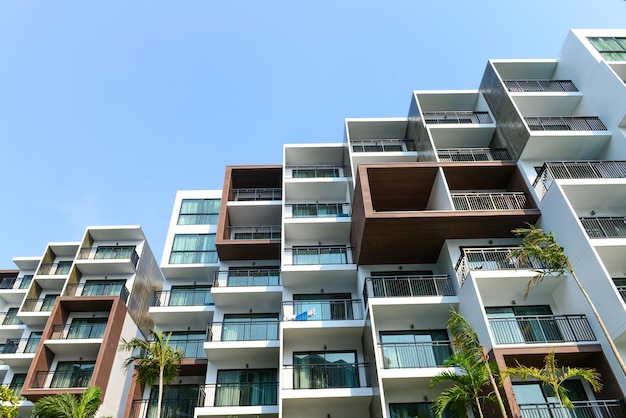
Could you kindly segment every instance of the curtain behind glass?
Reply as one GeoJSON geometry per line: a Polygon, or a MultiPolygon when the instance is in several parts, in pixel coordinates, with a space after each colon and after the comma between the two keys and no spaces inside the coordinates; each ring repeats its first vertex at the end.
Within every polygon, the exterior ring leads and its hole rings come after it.
{"type": "Polygon", "coordinates": [[[276,369],[252,369],[250,370],[219,370],[218,374],[215,398],[215,406],[242,406],[265,405],[277,405],[277,373],[276,369]]]}
{"type": "MultiPolygon", "coordinates": [[[[198,406],[199,392],[199,385],[172,385],[164,387],[163,392],[161,418],[193,418],[195,406],[198,406]]],[[[157,418],[158,406],[158,386],[153,386],[150,393],[150,398],[146,418],[157,418]]]]}

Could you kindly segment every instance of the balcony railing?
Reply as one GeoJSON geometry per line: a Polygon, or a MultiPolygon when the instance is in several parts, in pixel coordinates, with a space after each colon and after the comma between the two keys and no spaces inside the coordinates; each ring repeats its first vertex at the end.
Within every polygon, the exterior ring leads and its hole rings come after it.
{"type": "Polygon", "coordinates": [[[384,363],[383,367],[387,369],[400,368],[426,368],[439,367],[443,366],[445,360],[449,359],[452,353],[451,344],[449,341],[433,341],[429,342],[386,343],[380,344],[380,346],[384,363]]]}
{"type": "Polygon", "coordinates": [[[269,320],[265,321],[231,322],[213,322],[208,325],[207,340],[213,342],[238,341],[255,341],[278,340],[278,336],[279,324],[278,320],[269,320]]]}
{"type": "Polygon", "coordinates": [[[283,380],[283,389],[321,389],[344,388],[358,388],[371,387],[371,383],[369,377],[369,364],[363,363],[323,363],[321,364],[307,364],[285,365],[284,370],[293,375],[292,387],[289,386],[289,382],[283,380]]]}
{"type": "Polygon", "coordinates": [[[136,267],[139,259],[139,256],[136,251],[136,247],[134,246],[108,246],[86,247],[81,248],[77,258],[81,260],[100,260],[123,259],[130,259],[134,266],[136,267]]]}
{"type": "Polygon", "coordinates": [[[123,283],[111,283],[103,283],[91,284],[87,283],[71,284],[67,285],[65,295],[70,296],[119,296],[126,303],[130,292],[123,283]]]}
{"type": "Polygon", "coordinates": [[[88,387],[92,376],[93,370],[89,369],[84,370],[61,371],[49,372],[36,372],[32,387],[35,388],[84,388],[88,387]]]}
{"type": "Polygon", "coordinates": [[[441,162],[471,162],[494,161],[507,161],[512,160],[510,154],[506,148],[451,148],[447,149],[438,149],[437,154],[441,162]]]}
{"type": "Polygon", "coordinates": [[[536,270],[544,268],[539,261],[531,259],[529,262],[522,262],[515,257],[511,257],[511,253],[516,247],[495,247],[491,248],[464,248],[455,268],[459,280],[462,284],[472,270],[508,270],[523,269],[536,270]]]}
{"type": "Polygon", "coordinates": [[[0,354],[30,354],[36,351],[40,341],[40,337],[35,338],[25,338],[7,339],[5,343],[0,350],[0,354]]]}
{"type": "MultiPolygon", "coordinates": [[[[626,409],[622,401],[618,400],[596,400],[594,401],[571,401],[575,409],[569,410],[565,413],[567,417],[596,418],[626,418],[626,409]]],[[[545,403],[541,404],[519,404],[522,418],[537,418],[560,417],[564,416],[562,408],[558,403],[545,403]]]]}
{"type": "Polygon", "coordinates": [[[421,276],[411,275],[409,276],[396,276],[374,277],[367,278],[367,282],[371,285],[371,292],[368,293],[373,297],[410,297],[433,296],[454,296],[454,290],[448,275],[429,275],[421,276]]]}
{"type": "Polygon", "coordinates": [[[37,272],[38,275],[64,275],[68,274],[72,264],[72,262],[60,262],[56,263],[41,263],[37,272]]]}
{"type": "Polygon", "coordinates": [[[521,210],[529,208],[529,202],[524,192],[506,192],[494,193],[451,193],[452,201],[456,210],[475,211],[510,210],[521,210]]]}
{"type": "Polygon", "coordinates": [[[169,345],[175,350],[180,349],[183,353],[183,358],[192,358],[199,359],[206,358],[206,353],[204,349],[204,340],[178,340],[170,338],[169,345]]]}
{"type": "Polygon", "coordinates": [[[0,312],[0,324],[5,326],[8,325],[23,325],[23,323],[17,316],[17,309],[13,310],[11,310],[4,312],[0,312]]]}
{"type": "Polygon", "coordinates": [[[316,165],[312,166],[287,166],[286,177],[297,178],[335,178],[343,176],[343,166],[327,165],[316,165]]]}
{"type": "Polygon", "coordinates": [[[53,324],[51,339],[99,339],[103,338],[107,325],[106,323],[80,323],[78,324],[53,324]]]}
{"type": "Polygon", "coordinates": [[[277,286],[281,284],[280,277],[280,269],[251,269],[249,270],[240,270],[220,271],[215,273],[213,285],[215,287],[240,287],[263,286],[277,286]]]}
{"type": "Polygon", "coordinates": [[[280,240],[281,236],[281,225],[272,225],[270,226],[230,226],[225,228],[228,239],[233,240],[280,240]]]}
{"type": "Polygon", "coordinates": [[[492,124],[493,120],[488,112],[458,111],[446,111],[442,112],[424,112],[424,119],[426,124],[492,124]]]}
{"type": "Polygon", "coordinates": [[[504,83],[509,92],[577,92],[578,90],[571,80],[505,80],[504,83]]]}
{"type": "Polygon", "coordinates": [[[210,289],[188,289],[183,290],[161,291],[155,291],[151,307],[152,306],[170,307],[177,306],[210,306],[214,305],[213,299],[210,289]]]}
{"type": "Polygon", "coordinates": [[[18,279],[17,277],[6,277],[1,279],[0,284],[0,289],[13,289],[18,279]]]}
{"type": "Polygon", "coordinates": [[[600,119],[597,117],[524,117],[525,120],[528,126],[531,131],[606,131],[607,129],[600,119]]]}
{"type": "Polygon", "coordinates": [[[570,342],[586,342],[597,341],[585,315],[529,315],[527,316],[503,317],[487,318],[497,344],[524,344],[570,342]]]}
{"type": "Polygon", "coordinates": [[[41,298],[37,299],[25,299],[22,309],[23,312],[50,312],[54,305],[56,299],[50,298],[41,298]]]}
{"type": "MultiPolygon", "coordinates": [[[[195,408],[204,406],[205,398],[204,386],[200,386],[198,392],[198,396],[194,397],[173,399],[164,399],[162,402],[162,409],[161,416],[171,418],[193,418],[195,408]]],[[[133,400],[130,413],[129,418],[152,418],[156,417],[158,405],[157,399],[151,399],[133,400]]]]}
{"type": "Polygon", "coordinates": [[[282,188],[240,188],[238,189],[231,189],[229,192],[229,201],[278,201],[282,200],[282,188]]]}
{"type": "Polygon", "coordinates": [[[352,247],[342,246],[317,246],[315,247],[302,247],[286,248],[287,255],[284,261],[285,265],[318,265],[341,264],[352,264],[352,247]]]}
{"type": "Polygon", "coordinates": [[[242,382],[240,383],[213,383],[205,385],[204,388],[206,395],[205,407],[222,407],[245,406],[257,406],[278,405],[278,382],[264,382],[248,383],[242,382]]]}
{"type": "Polygon", "coordinates": [[[369,139],[365,140],[351,140],[350,142],[353,152],[412,152],[416,151],[415,141],[411,139],[369,139]]]}
{"type": "Polygon", "coordinates": [[[590,238],[626,238],[626,217],[582,217],[579,218],[589,237],[590,238]]]}
{"type": "Polygon", "coordinates": [[[348,320],[359,320],[363,319],[363,305],[361,299],[333,299],[331,300],[314,300],[288,301],[282,302],[282,316],[285,321],[321,321],[348,320]]]}
{"type": "Polygon", "coordinates": [[[584,179],[607,178],[626,178],[626,161],[589,161],[575,162],[547,162],[543,165],[534,182],[533,186],[541,199],[546,194],[551,184],[557,179],[584,179]]]}
{"type": "Polygon", "coordinates": [[[298,204],[293,204],[285,205],[287,210],[284,217],[301,218],[339,217],[350,217],[350,203],[300,203],[298,204]]]}

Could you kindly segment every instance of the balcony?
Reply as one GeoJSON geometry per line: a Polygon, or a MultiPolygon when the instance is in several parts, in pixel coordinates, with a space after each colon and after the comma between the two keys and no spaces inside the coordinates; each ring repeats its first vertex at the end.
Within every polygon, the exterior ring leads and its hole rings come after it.
{"type": "Polygon", "coordinates": [[[214,383],[205,385],[204,388],[206,395],[205,407],[233,407],[278,405],[278,382],[256,382],[252,383],[240,382],[235,383],[214,383]]]}
{"type": "Polygon", "coordinates": [[[363,363],[322,363],[318,364],[305,364],[285,365],[283,370],[294,378],[291,386],[288,382],[283,382],[283,389],[328,389],[351,388],[362,388],[371,387],[369,376],[369,364],[363,363]]]}
{"type": "Polygon", "coordinates": [[[130,293],[124,284],[124,282],[118,282],[110,281],[112,282],[84,283],[67,285],[65,293],[66,296],[88,296],[92,297],[105,296],[119,296],[126,303],[130,293]]]}
{"type": "Polygon", "coordinates": [[[170,337],[169,344],[174,350],[181,350],[183,354],[183,358],[188,359],[202,359],[206,358],[206,354],[204,350],[204,339],[200,340],[178,340],[170,337]]]}
{"type": "Polygon", "coordinates": [[[235,306],[247,309],[254,309],[255,312],[263,312],[276,311],[282,299],[282,283],[280,269],[269,267],[260,267],[256,269],[232,269],[228,271],[223,271],[215,272],[212,291],[213,297],[217,306],[235,306]]]}
{"type": "Polygon", "coordinates": [[[213,322],[208,325],[207,336],[207,341],[204,345],[207,358],[212,361],[231,361],[243,358],[266,359],[270,361],[276,361],[280,345],[279,340],[279,320],[261,320],[234,322],[213,322]]]}
{"type": "Polygon", "coordinates": [[[282,188],[242,188],[240,189],[231,189],[229,192],[229,201],[278,201],[282,200],[282,188]]]}
{"type": "Polygon", "coordinates": [[[30,299],[25,299],[25,300],[21,309],[22,312],[46,312],[46,313],[51,311],[54,305],[56,299],[56,295],[54,298],[44,297],[46,298],[30,299]]]}
{"type": "Polygon", "coordinates": [[[358,139],[356,140],[351,140],[352,152],[416,152],[415,140],[409,139],[358,139]]]}
{"type": "Polygon", "coordinates": [[[596,338],[585,315],[531,315],[527,316],[501,317],[487,318],[496,344],[524,344],[577,342],[595,342],[596,338]]]}
{"type": "Polygon", "coordinates": [[[533,185],[539,197],[543,198],[554,181],[558,179],[587,179],[610,178],[626,178],[626,161],[583,161],[579,162],[573,161],[569,162],[547,162],[543,165],[534,182],[533,185]]]}
{"type": "Polygon", "coordinates": [[[511,257],[511,253],[516,247],[492,247],[488,248],[464,248],[455,268],[459,280],[462,285],[471,271],[480,270],[516,270],[520,269],[529,270],[534,270],[541,269],[542,266],[540,262],[533,260],[529,262],[523,262],[511,257]]]}
{"type": "Polygon", "coordinates": [[[213,322],[208,325],[207,340],[209,342],[255,341],[278,340],[279,321],[275,320],[269,321],[227,322],[213,322]]]}
{"type": "Polygon", "coordinates": [[[207,289],[193,289],[165,291],[155,291],[151,307],[152,306],[159,307],[173,307],[196,306],[212,306],[214,305],[210,287],[207,289]]]}
{"type": "Polygon", "coordinates": [[[504,80],[504,83],[509,92],[517,93],[518,92],[578,92],[578,90],[571,80],[504,80]]]}
{"type": "Polygon", "coordinates": [[[488,192],[484,193],[451,193],[451,197],[455,210],[470,211],[515,210],[519,210],[530,209],[531,207],[524,192],[503,192],[501,193],[488,192]]]}
{"type": "Polygon", "coordinates": [[[72,263],[70,260],[66,262],[48,263],[41,263],[37,272],[38,275],[67,275],[71,267],[72,263]]]}
{"type": "Polygon", "coordinates": [[[287,210],[285,214],[285,218],[325,218],[346,217],[350,216],[350,203],[300,203],[298,204],[291,204],[285,205],[287,210]]]}
{"type": "Polygon", "coordinates": [[[309,166],[289,166],[285,176],[286,178],[301,179],[324,178],[336,178],[343,177],[344,167],[332,165],[313,165],[309,166]]]}
{"type": "Polygon", "coordinates": [[[211,321],[214,313],[214,304],[211,292],[211,288],[190,288],[186,287],[182,289],[174,289],[170,291],[159,291],[155,292],[149,311],[150,316],[158,325],[189,323],[187,324],[204,324],[211,321]]]}
{"type": "Polygon", "coordinates": [[[288,301],[282,302],[282,316],[285,321],[294,321],[298,322],[305,321],[342,321],[363,320],[363,307],[361,299],[331,299],[329,300],[308,300],[288,301]]]}
{"type": "Polygon", "coordinates": [[[76,264],[83,274],[92,274],[133,273],[137,266],[139,260],[139,256],[134,245],[128,246],[106,246],[84,247],[79,250],[76,264]]]}
{"type": "Polygon", "coordinates": [[[524,117],[525,120],[528,126],[531,131],[603,131],[608,130],[598,117],[524,117]]]}
{"type": "Polygon", "coordinates": [[[89,320],[75,320],[76,323],[69,324],[53,324],[51,337],[44,342],[46,347],[56,355],[61,356],[70,356],[75,357],[89,355],[97,356],[98,352],[102,347],[103,340],[107,326],[106,322],[96,322],[90,323],[89,320]]]}
{"type": "Polygon", "coordinates": [[[446,149],[438,149],[437,154],[440,162],[466,162],[499,161],[508,161],[512,160],[510,154],[506,148],[450,148],[446,149]]]}
{"type": "Polygon", "coordinates": [[[493,120],[488,112],[460,111],[446,111],[444,112],[424,112],[423,114],[425,123],[428,124],[492,124],[493,120]]]}
{"type": "MultiPolygon", "coordinates": [[[[196,407],[200,407],[204,404],[204,399],[191,398],[191,399],[184,398],[182,399],[164,399],[162,402],[162,409],[161,413],[163,417],[190,418],[194,418],[194,411],[196,407]]],[[[128,418],[152,418],[157,416],[157,399],[144,399],[142,400],[133,400],[130,413],[128,418]]]]}
{"type": "Polygon", "coordinates": [[[40,342],[41,336],[37,335],[29,338],[7,338],[6,342],[0,346],[0,362],[11,367],[26,367],[30,366],[34,358],[34,354],[36,351],[40,342]]]}
{"type": "Polygon", "coordinates": [[[47,388],[61,388],[65,389],[72,388],[84,388],[88,387],[93,373],[93,369],[77,369],[73,370],[67,371],[43,372],[36,372],[35,377],[33,381],[32,388],[40,389],[47,388]]]}
{"type": "Polygon", "coordinates": [[[626,217],[581,217],[579,219],[587,234],[591,239],[598,238],[626,238],[626,217]]]}
{"type": "Polygon", "coordinates": [[[377,298],[400,297],[448,296],[454,296],[454,290],[452,284],[448,275],[427,275],[425,276],[412,275],[408,276],[398,276],[370,277],[366,279],[370,289],[367,294],[371,297],[377,298]]]}
{"type": "Polygon", "coordinates": [[[285,249],[287,253],[284,263],[287,265],[335,265],[352,264],[352,248],[345,246],[317,246],[313,247],[297,247],[285,249]]]}
{"type": "Polygon", "coordinates": [[[53,324],[51,339],[63,340],[72,339],[102,339],[106,330],[107,324],[105,323],[81,323],[79,324],[53,324]]]}
{"type": "Polygon", "coordinates": [[[382,355],[384,369],[410,368],[428,368],[443,367],[444,362],[451,356],[452,352],[451,343],[448,341],[433,341],[429,342],[386,343],[378,345],[382,355]]]}
{"type": "Polygon", "coordinates": [[[0,282],[0,290],[9,289],[13,289],[18,279],[17,277],[4,277],[0,282]]]}
{"type": "MultiPolygon", "coordinates": [[[[597,400],[595,401],[571,401],[575,408],[573,411],[569,410],[566,412],[566,416],[589,417],[626,418],[626,410],[622,400],[597,400]]],[[[563,416],[563,410],[559,403],[545,403],[541,404],[519,404],[522,418],[536,418],[559,417],[563,416]]]]}
{"type": "Polygon", "coordinates": [[[281,285],[280,276],[280,271],[278,268],[274,269],[263,269],[259,269],[220,271],[215,273],[213,284],[214,287],[245,287],[268,286],[277,286],[281,285]]]}
{"type": "Polygon", "coordinates": [[[281,225],[272,225],[270,226],[231,226],[225,227],[225,231],[226,239],[235,240],[280,240],[281,236],[281,225]]]}

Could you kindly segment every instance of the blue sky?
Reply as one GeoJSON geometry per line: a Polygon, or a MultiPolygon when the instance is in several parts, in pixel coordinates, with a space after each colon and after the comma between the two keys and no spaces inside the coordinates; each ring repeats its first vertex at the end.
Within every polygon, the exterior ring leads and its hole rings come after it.
{"type": "Polygon", "coordinates": [[[48,242],[79,241],[88,225],[142,225],[154,252],[160,260],[175,194],[178,189],[221,189],[225,165],[281,163],[283,143],[342,142],[344,117],[405,117],[413,89],[476,89],[489,58],[555,58],[570,28],[621,28],[626,23],[626,0],[496,0],[380,1],[324,0],[310,1],[112,0],[104,1],[66,0],[44,1],[4,0],[0,3],[0,150],[2,173],[0,180],[0,268],[15,268],[11,260],[15,256],[41,256],[48,242]]]}

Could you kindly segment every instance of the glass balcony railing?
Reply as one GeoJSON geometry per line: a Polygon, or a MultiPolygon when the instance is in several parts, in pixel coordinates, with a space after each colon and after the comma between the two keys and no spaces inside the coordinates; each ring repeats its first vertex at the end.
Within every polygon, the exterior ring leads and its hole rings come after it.
{"type": "Polygon", "coordinates": [[[284,263],[287,265],[318,265],[341,264],[352,264],[352,247],[342,246],[316,246],[314,247],[302,247],[286,248],[287,255],[284,263]]]}
{"type": "Polygon", "coordinates": [[[572,161],[568,162],[547,162],[543,165],[536,178],[533,185],[540,198],[544,196],[553,182],[558,179],[585,179],[608,178],[626,178],[626,161],[582,161],[578,162],[572,161]]]}
{"type": "Polygon", "coordinates": [[[399,368],[424,368],[441,367],[444,363],[452,354],[451,343],[448,341],[432,341],[430,342],[385,343],[379,345],[384,363],[384,368],[388,369],[399,368]]]}
{"type": "Polygon", "coordinates": [[[415,141],[411,139],[359,139],[355,140],[351,140],[350,142],[353,152],[415,152],[416,150],[415,141]]]}
{"type": "Polygon", "coordinates": [[[542,264],[538,261],[532,259],[528,262],[521,262],[514,257],[511,257],[511,252],[517,247],[488,247],[486,248],[464,248],[460,257],[455,267],[459,281],[463,283],[471,271],[478,270],[504,270],[527,269],[534,270],[543,268],[542,264]]]}
{"type": "Polygon", "coordinates": [[[575,409],[569,410],[563,416],[563,410],[560,404],[556,403],[528,404],[519,404],[521,412],[521,418],[539,418],[560,417],[565,416],[570,417],[593,418],[626,418],[626,409],[622,400],[597,400],[593,401],[571,401],[575,409]]]}
{"type": "Polygon", "coordinates": [[[229,201],[277,201],[282,200],[282,188],[241,188],[239,189],[231,189],[229,192],[229,201]]]}
{"type": "Polygon", "coordinates": [[[88,387],[93,373],[93,369],[77,369],[73,370],[67,371],[43,372],[36,372],[32,387],[35,388],[84,388],[88,387]]]}
{"type": "MultiPolygon", "coordinates": [[[[164,418],[193,418],[195,408],[204,406],[205,400],[205,393],[203,385],[196,387],[186,387],[179,391],[185,393],[175,399],[168,398],[166,393],[162,402],[162,407],[161,416],[164,418]]],[[[149,399],[133,400],[130,411],[129,418],[157,418],[158,401],[155,395],[153,399],[149,399]]],[[[178,385],[171,385],[167,387],[175,392],[178,385]]]]}
{"type": "Polygon", "coordinates": [[[169,345],[175,350],[180,349],[183,354],[183,358],[190,358],[199,359],[206,358],[206,353],[204,350],[204,338],[201,340],[194,339],[182,340],[178,340],[173,334],[171,338],[170,336],[169,345]]]}
{"type": "Polygon", "coordinates": [[[282,302],[282,316],[285,321],[324,321],[347,320],[359,320],[363,319],[363,305],[361,299],[331,299],[329,300],[312,300],[288,301],[282,302]]]}
{"type": "Polygon", "coordinates": [[[11,277],[3,278],[0,282],[0,289],[27,289],[32,281],[32,276],[24,276],[20,278],[16,277],[11,277]]]}
{"type": "Polygon", "coordinates": [[[369,365],[364,363],[323,363],[319,364],[297,364],[284,366],[284,370],[293,375],[293,387],[287,387],[289,382],[284,382],[284,389],[321,389],[344,388],[358,388],[371,387],[369,376],[369,365]]]}
{"type": "Polygon", "coordinates": [[[263,286],[276,286],[281,285],[280,275],[280,271],[277,267],[276,269],[251,269],[247,270],[241,269],[225,271],[220,271],[215,273],[213,285],[215,287],[240,287],[263,286]]]}
{"type": "Polygon", "coordinates": [[[231,240],[280,240],[281,236],[281,225],[272,225],[270,226],[230,226],[225,228],[226,236],[231,240]]]}
{"type": "Polygon", "coordinates": [[[255,341],[278,340],[278,336],[279,324],[278,320],[270,320],[268,321],[227,322],[214,322],[209,324],[207,333],[208,341],[214,342],[237,341],[255,341]]]}
{"type": "Polygon", "coordinates": [[[343,177],[343,173],[344,171],[342,166],[328,165],[316,165],[312,166],[287,166],[286,177],[297,178],[303,179],[304,178],[334,178],[343,177]]]}
{"type": "Polygon", "coordinates": [[[492,124],[493,120],[488,112],[460,111],[443,111],[441,112],[424,112],[423,114],[425,123],[428,124],[492,124]]]}
{"type": "Polygon", "coordinates": [[[257,406],[278,405],[278,382],[255,382],[251,383],[241,382],[235,383],[214,383],[205,385],[204,390],[206,394],[206,400],[205,407],[225,407],[248,406],[257,406]]]}
{"type": "Polygon", "coordinates": [[[454,296],[454,290],[448,275],[408,275],[406,276],[396,276],[374,277],[367,278],[367,283],[371,284],[371,290],[367,293],[372,297],[410,297],[433,296],[454,296]]]}
{"type": "Polygon", "coordinates": [[[108,283],[104,282],[94,283],[89,282],[77,284],[71,284],[67,285],[65,295],[68,296],[120,296],[124,302],[126,302],[130,293],[125,285],[125,281],[112,281],[108,283]]]}
{"type": "Polygon", "coordinates": [[[577,92],[578,90],[571,80],[505,80],[504,83],[509,92],[577,92]]]}
{"type": "Polygon", "coordinates": [[[487,318],[497,344],[523,344],[569,342],[587,342],[596,341],[596,338],[585,315],[530,315],[526,316],[502,317],[487,318]]]}
{"type": "Polygon", "coordinates": [[[350,203],[299,203],[295,204],[286,205],[286,210],[285,217],[300,218],[306,218],[349,217],[350,215],[350,203]]]}
{"type": "Polygon", "coordinates": [[[67,262],[47,263],[41,263],[37,272],[38,275],[65,275],[69,273],[73,261],[65,261],[67,262]]]}
{"type": "Polygon", "coordinates": [[[0,289],[13,289],[18,279],[17,277],[6,277],[1,279],[0,284],[0,289]]]}
{"type": "Polygon", "coordinates": [[[84,323],[83,322],[76,324],[53,324],[51,339],[100,339],[104,337],[107,325],[106,323],[84,323]]]}
{"type": "Polygon", "coordinates": [[[437,154],[441,162],[471,162],[494,161],[508,161],[512,160],[510,154],[506,148],[450,148],[446,149],[438,149],[437,154]]]}
{"type": "Polygon", "coordinates": [[[41,337],[37,336],[38,337],[10,339],[7,339],[5,343],[0,350],[0,354],[30,354],[35,353],[39,344],[41,337]]]}
{"type": "Polygon", "coordinates": [[[626,217],[580,217],[580,221],[589,237],[590,238],[626,238],[626,217]]]}
{"type": "Polygon", "coordinates": [[[606,127],[598,117],[524,117],[526,123],[531,131],[607,131],[606,127]]]}
{"type": "Polygon", "coordinates": [[[464,211],[483,211],[506,210],[521,210],[530,208],[528,200],[524,192],[486,192],[484,193],[451,193],[451,197],[455,210],[464,211]]]}
{"type": "Polygon", "coordinates": [[[211,289],[175,289],[177,290],[165,291],[156,291],[154,294],[153,301],[151,306],[171,307],[178,306],[210,306],[214,305],[213,298],[211,294],[211,289]]]}
{"type": "Polygon", "coordinates": [[[126,259],[130,260],[135,267],[136,267],[139,260],[139,256],[136,251],[136,246],[132,245],[133,246],[107,246],[85,247],[80,249],[77,258],[80,260],[113,260],[126,259]]]}

